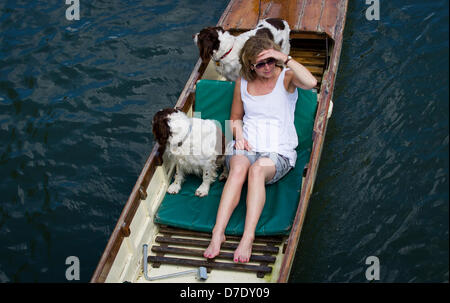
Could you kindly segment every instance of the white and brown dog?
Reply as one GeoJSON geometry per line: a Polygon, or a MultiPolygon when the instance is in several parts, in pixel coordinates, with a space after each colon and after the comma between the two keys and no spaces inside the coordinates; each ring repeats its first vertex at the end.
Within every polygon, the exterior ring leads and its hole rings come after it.
{"type": "Polygon", "coordinates": [[[224,163],[224,137],[220,128],[215,121],[196,118],[189,118],[183,111],[173,108],[168,108],[159,111],[155,115],[152,122],[152,130],[155,138],[159,145],[158,153],[162,156],[166,149],[169,157],[175,160],[176,166],[176,171],[174,181],[168,188],[167,192],[171,194],[177,194],[180,190],[186,174],[194,174],[202,176],[203,182],[195,191],[195,195],[201,197],[208,195],[210,184],[214,182],[217,176],[217,169],[223,165],[224,169],[220,177],[221,180],[227,177],[228,172],[224,163]]]}
{"type": "Polygon", "coordinates": [[[259,21],[255,29],[245,32],[235,37],[221,27],[209,27],[205,28],[193,36],[195,42],[199,49],[201,59],[206,62],[212,58],[216,63],[216,71],[230,81],[235,81],[239,77],[241,65],[239,61],[240,51],[247,40],[252,36],[265,36],[271,39],[280,46],[283,53],[289,54],[290,48],[289,36],[290,30],[288,23],[284,20],[275,18],[270,18],[259,21]]]}

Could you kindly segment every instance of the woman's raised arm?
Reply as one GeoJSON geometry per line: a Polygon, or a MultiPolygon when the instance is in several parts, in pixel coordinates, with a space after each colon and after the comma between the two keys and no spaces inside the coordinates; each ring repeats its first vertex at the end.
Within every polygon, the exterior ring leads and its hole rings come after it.
{"type": "MultiPolygon", "coordinates": [[[[288,61],[286,65],[292,70],[292,76],[288,72],[289,78],[289,91],[293,91],[293,86],[308,90],[313,88],[317,85],[317,81],[315,77],[311,73],[308,69],[306,69],[303,65],[293,59],[293,58],[288,61]]],[[[289,56],[273,49],[269,49],[261,52],[258,57],[256,62],[258,62],[271,57],[276,59],[279,61],[286,62],[289,56]]]]}

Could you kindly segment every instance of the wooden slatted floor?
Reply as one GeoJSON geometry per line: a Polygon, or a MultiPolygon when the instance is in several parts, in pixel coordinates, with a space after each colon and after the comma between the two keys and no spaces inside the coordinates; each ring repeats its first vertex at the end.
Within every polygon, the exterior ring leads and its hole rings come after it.
{"type": "Polygon", "coordinates": [[[312,74],[316,78],[317,82],[316,88],[319,93],[320,88],[322,81],[323,76],[326,66],[326,54],[325,50],[321,51],[317,50],[295,50],[295,49],[291,52],[291,56],[297,61],[306,67],[312,74]]]}
{"type": "Polygon", "coordinates": [[[227,241],[222,244],[220,255],[213,259],[208,259],[202,256],[205,249],[209,244],[212,234],[192,231],[165,226],[161,226],[159,234],[155,240],[156,244],[151,247],[151,252],[157,255],[149,255],[148,260],[152,267],[157,268],[163,264],[168,264],[198,267],[203,266],[207,268],[209,273],[212,269],[230,270],[256,273],[257,277],[262,278],[267,274],[272,272],[272,266],[276,261],[276,256],[279,252],[282,241],[282,237],[256,237],[253,246],[252,254],[249,263],[243,264],[233,262],[233,251],[237,248],[240,237],[234,236],[227,236],[227,241]]]}

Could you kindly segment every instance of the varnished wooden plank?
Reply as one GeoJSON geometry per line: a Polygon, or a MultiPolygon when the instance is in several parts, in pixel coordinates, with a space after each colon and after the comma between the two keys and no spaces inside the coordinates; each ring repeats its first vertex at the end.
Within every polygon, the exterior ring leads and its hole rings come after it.
{"type": "Polygon", "coordinates": [[[230,0],[227,6],[221,16],[216,26],[223,26],[224,20],[230,15],[232,11],[231,8],[233,7],[234,3],[237,0],[230,0]]]}
{"type": "Polygon", "coordinates": [[[169,264],[199,267],[203,266],[203,267],[227,270],[233,270],[251,272],[272,273],[272,268],[268,266],[255,265],[238,263],[229,263],[213,261],[214,262],[190,259],[185,259],[168,257],[154,256],[148,256],[148,262],[154,263],[169,264]]]}
{"type": "MultiPolygon", "coordinates": [[[[202,247],[208,247],[210,241],[191,239],[180,238],[172,237],[164,237],[158,236],[155,241],[159,243],[163,243],[177,245],[184,245],[202,247]]],[[[271,246],[253,245],[252,251],[256,252],[269,253],[277,254],[279,250],[278,247],[271,246]]],[[[226,242],[222,244],[221,248],[226,249],[234,250],[238,247],[238,243],[232,243],[226,242]]]]}
{"type": "MultiPolygon", "coordinates": [[[[339,4],[338,5],[338,11],[336,23],[335,27],[335,31],[333,36],[335,41],[338,42],[337,40],[340,40],[338,44],[342,44],[343,32],[345,24],[347,9],[348,4],[347,0],[341,0],[339,4]]],[[[340,57],[340,53],[339,51],[339,55],[340,57]]]]}
{"type": "Polygon", "coordinates": [[[291,30],[297,30],[301,29],[299,27],[301,23],[301,19],[304,13],[304,5],[305,7],[306,0],[300,0],[296,1],[289,1],[288,8],[288,15],[287,20],[290,26],[291,30]]]}
{"type": "Polygon", "coordinates": [[[247,30],[252,29],[256,26],[258,19],[271,18],[280,18],[287,21],[291,29],[298,29],[299,18],[302,14],[302,8],[303,10],[305,0],[261,0],[261,7],[259,0],[235,0],[232,4],[229,12],[223,20],[221,25],[226,29],[233,28],[247,30]]]}
{"type": "MultiPolygon", "coordinates": [[[[163,234],[168,234],[186,236],[206,238],[211,239],[211,233],[202,232],[183,229],[166,226],[160,226],[159,232],[163,234]]],[[[273,244],[278,245],[282,243],[282,237],[268,236],[256,236],[253,243],[265,243],[263,244],[269,243],[273,244]]],[[[226,235],[227,240],[240,241],[241,237],[232,235],[226,235]]]]}
{"type": "Polygon", "coordinates": [[[288,17],[287,8],[288,10],[289,1],[277,0],[272,0],[270,1],[266,0],[262,0],[261,3],[261,15],[260,19],[269,18],[278,18],[285,19],[285,21],[288,17]]]}
{"type": "Polygon", "coordinates": [[[221,21],[221,25],[226,29],[234,28],[244,30],[254,29],[258,21],[258,16],[260,19],[269,18],[281,18],[286,20],[289,24],[291,30],[312,31],[325,31],[329,36],[334,38],[334,33],[337,17],[342,0],[260,0],[243,0],[236,0],[232,2],[226,16],[221,21]]]}
{"type": "Polygon", "coordinates": [[[297,58],[293,56],[292,56],[294,59],[303,65],[314,66],[322,67],[325,65],[325,61],[323,59],[317,58],[318,59],[314,58],[301,57],[297,58]]]}
{"type": "Polygon", "coordinates": [[[309,51],[305,50],[299,50],[295,49],[290,51],[292,52],[290,53],[292,57],[305,58],[315,58],[319,59],[324,60],[326,52],[324,51],[313,50],[309,51]]]}
{"type": "MultiPolygon", "coordinates": [[[[151,250],[156,253],[161,253],[179,255],[192,256],[199,257],[203,257],[204,250],[192,249],[173,247],[152,246],[151,250]]],[[[269,255],[260,255],[252,254],[250,258],[250,262],[262,262],[273,263],[276,261],[276,257],[269,255]]],[[[228,252],[220,252],[214,259],[224,259],[233,260],[235,254],[228,252]]]]}
{"type": "Polygon", "coordinates": [[[311,66],[309,66],[305,65],[306,68],[314,75],[319,75],[319,76],[323,74],[323,67],[311,66]]]}
{"type": "Polygon", "coordinates": [[[319,28],[320,30],[325,32],[331,37],[334,39],[335,29],[336,24],[339,11],[339,7],[341,2],[341,0],[326,0],[325,3],[322,14],[320,22],[320,26],[319,28]]]}
{"type": "Polygon", "coordinates": [[[325,39],[325,35],[323,33],[309,32],[303,32],[295,31],[292,29],[291,28],[290,38],[293,39],[316,39],[321,40],[325,39]]]}
{"type": "Polygon", "coordinates": [[[223,21],[222,25],[225,29],[234,28],[251,29],[256,25],[258,17],[258,11],[259,1],[237,0],[233,4],[227,17],[223,21]]]}
{"type": "Polygon", "coordinates": [[[303,16],[301,21],[300,30],[311,31],[317,31],[320,21],[322,10],[324,3],[325,0],[306,0],[306,4],[304,10],[303,16]]]}

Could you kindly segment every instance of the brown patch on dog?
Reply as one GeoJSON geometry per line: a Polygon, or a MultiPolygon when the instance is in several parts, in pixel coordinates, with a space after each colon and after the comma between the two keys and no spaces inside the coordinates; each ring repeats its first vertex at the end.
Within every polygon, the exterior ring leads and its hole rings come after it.
{"type": "Polygon", "coordinates": [[[168,139],[171,135],[170,128],[168,124],[168,118],[171,114],[179,111],[178,109],[172,108],[167,108],[157,112],[154,116],[152,122],[152,132],[156,141],[159,145],[158,152],[161,158],[165,150],[168,139]]]}
{"type": "Polygon", "coordinates": [[[285,28],[285,26],[282,19],[276,18],[270,18],[265,20],[267,22],[273,26],[278,30],[284,30],[285,28]]]}
{"type": "Polygon", "coordinates": [[[273,42],[274,38],[274,37],[270,30],[267,28],[264,28],[257,30],[255,34],[255,36],[264,37],[266,37],[272,40],[273,42]]]}
{"type": "Polygon", "coordinates": [[[213,50],[218,50],[220,46],[219,36],[218,31],[224,32],[224,29],[221,27],[208,27],[201,30],[197,37],[197,44],[200,53],[200,57],[204,62],[209,60],[213,54],[213,50]]]}

